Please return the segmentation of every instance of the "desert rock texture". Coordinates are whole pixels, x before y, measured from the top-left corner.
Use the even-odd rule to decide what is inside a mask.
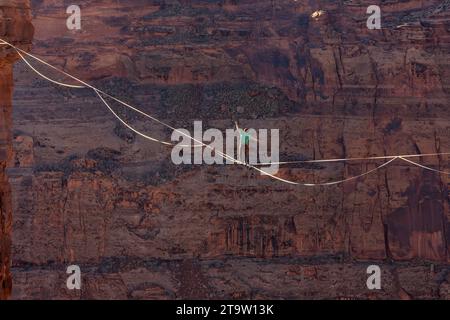
[[[11,49],[1,45],[0,50],[0,299],[8,298],[11,293],[11,276],[10,272],[11,260],[12,205],[11,198],[11,190],[6,173],[6,169],[13,155],[11,134],[12,130],[12,101],[13,79],[12,65],[18,57]],[[31,23],[31,13],[29,1],[0,0],[0,37],[5,40],[23,49],[28,49],[32,40],[33,30]]]
[[[6,168],[13,154],[12,149],[11,130],[12,132],[12,91],[13,87],[12,68],[13,62],[17,59],[17,55],[12,51],[4,46],[0,46],[0,299],[7,298],[11,293],[11,276],[10,271],[11,259],[10,255],[11,249],[12,208],[10,187],[6,173]],[[18,46],[24,49],[28,48],[33,34],[33,28],[30,22],[31,18],[30,5],[28,1],[9,1],[0,0],[0,37],[5,40]]]
[[[241,166],[173,165],[170,158],[170,148],[144,140],[120,125],[90,90],[63,89],[41,79],[22,63],[16,65],[14,104],[14,154],[9,171],[14,217],[12,243],[13,299],[195,299],[222,298],[245,299],[450,299],[450,244],[449,177],[398,161],[364,178],[334,186],[307,188],[280,183]],[[190,0],[80,1],[83,25],[78,32],[66,29],[66,3],[50,0],[32,1],[35,36],[33,53],[178,128],[191,128],[194,120],[202,120],[205,128],[231,129],[234,119],[247,128],[280,128],[281,160],[359,157],[424,153],[450,152],[450,1],[398,1]],[[384,161],[284,166],[278,176],[294,181],[314,183],[343,179],[371,170]],[[112,102],[111,106],[132,125],[167,142],[172,132]],[[73,263],[82,269],[82,289],[70,292],[66,287],[66,268]],[[368,30],[366,7],[376,4],[382,8],[382,30]],[[366,268],[373,263],[382,269],[382,290],[368,290]],[[449,156],[416,159],[423,165],[450,172]],[[10,69],[2,69],[2,110],[11,110],[3,92],[11,92]],[[70,82],[47,68],[38,67],[49,76]],[[324,14],[314,18],[310,15],[320,9]]]

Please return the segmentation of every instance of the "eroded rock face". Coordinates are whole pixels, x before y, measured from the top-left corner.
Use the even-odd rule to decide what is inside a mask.
[[[10,49],[4,46],[0,46],[0,299],[7,298],[11,292],[11,276],[10,271],[11,259],[10,255],[11,247],[12,214],[11,193],[10,186],[6,174],[6,168],[12,156],[12,143],[11,139],[12,123],[12,91],[13,87],[12,70],[12,64],[17,58],[16,54]],[[31,18],[29,1],[0,0],[0,36],[1,38],[22,48],[28,48],[33,34],[33,29],[30,22]]]
[[[126,298],[149,299],[193,298],[449,298],[449,177],[397,162],[365,178],[334,187],[308,188],[286,186],[237,166],[198,166],[178,167],[171,165],[169,149],[137,138],[119,126],[89,90],[71,91],[57,88],[31,76],[29,70],[20,65],[17,70],[15,121],[15,168],[11,170],[15,213],[13,249],[15,280],[14,298]],[[282,159],[314,159],[443,152],[450,151],[449,87],[450,81],[450,25],[448,1],[392,1],[382,4],[384,30],[366,29],[366,9],[373,1],[328,1],[321,6],[315,1],[137,1],[130,2],[90,1],[82,6],[83,24],[80,33],[65,30],[65,8],[53,1],[37,1],[34,10],[36,28],[35,52],[57,65],[142,108],[177,127],[190,128],[194,119],[202,119],[209,127],[230,128],[235,118],[248,128],[280,128]],[[294,181],[321,182],[353,176],[374,168],[381,162],[357,163],[282,168],[280,176]],[[132,123],[153,136],[170,139],[170,132],[114,105]],[[84,289],[78,293],[65,289],[66,269],[71,263],[82,266]],[[383,267],[383,291],[368,292],[366,266],[375,263]],[[422,158],[424,165],[450,171],[449,157]],[[316,20],[311,13],[320,9],[326,13]]]

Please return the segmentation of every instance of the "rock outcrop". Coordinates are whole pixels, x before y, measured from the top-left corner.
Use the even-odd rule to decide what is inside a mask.
[[[6,168],[12,156],[12,143],[11,139],[12,125],[12,95],[13,83],[12,64],[17,58],[13,51],[5,46],[0,45],[0,299],[7,298],[11,292],[11,276],[10,271],[11,259],[10,255],[11,251],[12,207],[10,186],[6,174]],[[0,36],[1,38],[22,48],[27,48],[30,44],[33,32],[33,28],[30,22],[31,16],[29,1],[7,0],[0,0]]]
[[[237,166],[172,166],[169,149],[134,136],[115,121],[90,90],[63,90],[30,75],[31,71],[22,65],[16,68],[14,168],[10,172],[14,198],[13,270],[15,275],[14,298],[118,298],[149,299],[196,298],[294,298],[367,298],[372,299],[449,298],[449,177],[420,169],[399,161],[367,177],[332,187],[304,188],[285,185]],[[450,18],[448,1],[251,1],[87,1],[82,6],[82,30],[69,32],[65,27],[66,8],[52,0],[35,1],[34,20],[36,31],[34,52],[47,60],[178,127],[190,128],[194,120],[203,120],[205,127],[230,128],[236,119],[249,128],[280,128],[282,159],[314,159],[442,152],[450,152],[449,86],[450,82]],[[290,166],[280,170],[282,178],[307,182],[338,180],[374,169],[381,161],[313,166]],[[170,131],[112,104],[126,119],[149,134],[169,141]],[[69,292],[65,286],[67,265],[80,264],[83,274],[83,290]],[[368,291],[366,266],[377,263],[382,269],[383,291]],[[367,6],[378,3],[382,7],[383,30],[367,30]],[[429,157],[417,160],[427,166],[450,171],[449,157]],[[316,19],[310,16],[317,9],[325,13]]]

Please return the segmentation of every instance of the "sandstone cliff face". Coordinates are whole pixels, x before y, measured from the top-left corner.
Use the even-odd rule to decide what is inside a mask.
[[[199,166],[177,167],[170,164],[170,150],[135,137],[116,123],[90,91],[62,90],[30,76],[30,71],[22,65],[16,69],[14,167],[10,172],[14,211],[13,260],[15,279],[13,298],[122,298],[145,299],[205,298],[449,298],[449,178],[398,162],[365,178],[338,186],[311,189],[287,186],[236,166]],[[203,119],[205,126],[226,129],[236,119],[249,128],[280,128],[282,157],[315,159],[450,151],[449,87],[450,79],[450,20],[448,2],[419,0],[381,2],[384,29],[371,31],[366,28],[366,9],[373,1],[149,1],[87,1],[82,6],[82,31],[74,32],[65,30],[65,8],[53,0],[34,1],[35,53],[52,62],[159,117],[177,127],[191,127],[193,120]],[[372,170],[380,162],[286,167],[279,172],[283,178],[308,182],[335,180]],[[132,123],[152,135],[169,139],[170,132],[114,105]],[[66,266],[79,263],[83,272],[83,290],[74,293],[65,288]],[[366,289],[366,266],[375,263],[383,270],[383,291],[373,292]],[[422,164],[450,171],[449,157],[424,158]],[[321,9],[327,13],[317,19],[310,18],[312,12]]]
[[[11,50],[3,46],[0,46],[0,299],[7,298],[11,292],[11,276],[10,271],[11,259],[10,255],[11,249],[12,210],[11,197],[11,192],[6,173],[6,168],[8,163],[12,156],[12,143],[11,139],[12,123],[12,90],[13,86],[12,71],[12,64],[17,57]],[[23,48],[27,47],[31,40],[33,29],[30,23],[31,17],[29,3],[28,1],[2,1],[0,3],[0,37]]]

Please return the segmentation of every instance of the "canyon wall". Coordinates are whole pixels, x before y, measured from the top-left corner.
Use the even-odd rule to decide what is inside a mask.
[[[12,67],[13,62],[17,59],[17,55],[9,48],[5,46],[0,46],[0,300],[8,297],[11,292],[11,276],[10,271],[11,259],[10,255],[11,249],[12,213],[11,192],[10,187],[6,173],[6,168],[12,156],[12,142],[11,138],[12,128],[12,92],[13,88]],[[18,46],[26,50],[30,44],[33,32],[33,28],[30,22],[31,18],[30,7],[29,1],[0,0],[0,37],[5,40]]]
[[[25,65],[16,66],[13,167],[9,172],[13,193],[13,299],[97,298],[166,299],[194,298],[299,299],[309,298],[450,299],[449,232],[449,177],[398,161],[366,177],[335,186],[310,188],[286,185],[238,166],[174,166],[170,159],[170,148],[146,141],[122,127],[90,90],[61,89],[35,76]],[[33,21],[36,27],[34,52],[46,60],[179,128],[191,128],[194,120],[203,120],[204,127],[231,128],[235,119],[245,127],[281,129],[281,160],[334,158],[444,152],[450,152],[449,86],[450,82],[450,17],[448,1],[237,1],[121,1],[93,0],[81,2],[82,29],[74,32],[66,29],[66,7],[56,0],[33,1]],[[301,182],[324,182],[343,179],[372,170],[383,161],[284,166],[279,177]],[[113,103],[112,107],[134,126],[155,137],[170,141],[171,131]],[[82,267],[82,291],[66,289],[66,267],[72,263]],[[366,268],[373,263],[382,268],[382,291],[368,291]],[[382,30],[368,30],[366,8],[375,3],[382,7]],[[424,165],[450,172],[449,156],[417,158]],[[325,11],[318,19],[310,16],[315,10]],[[44,68],[54,79],[64,79]]]

